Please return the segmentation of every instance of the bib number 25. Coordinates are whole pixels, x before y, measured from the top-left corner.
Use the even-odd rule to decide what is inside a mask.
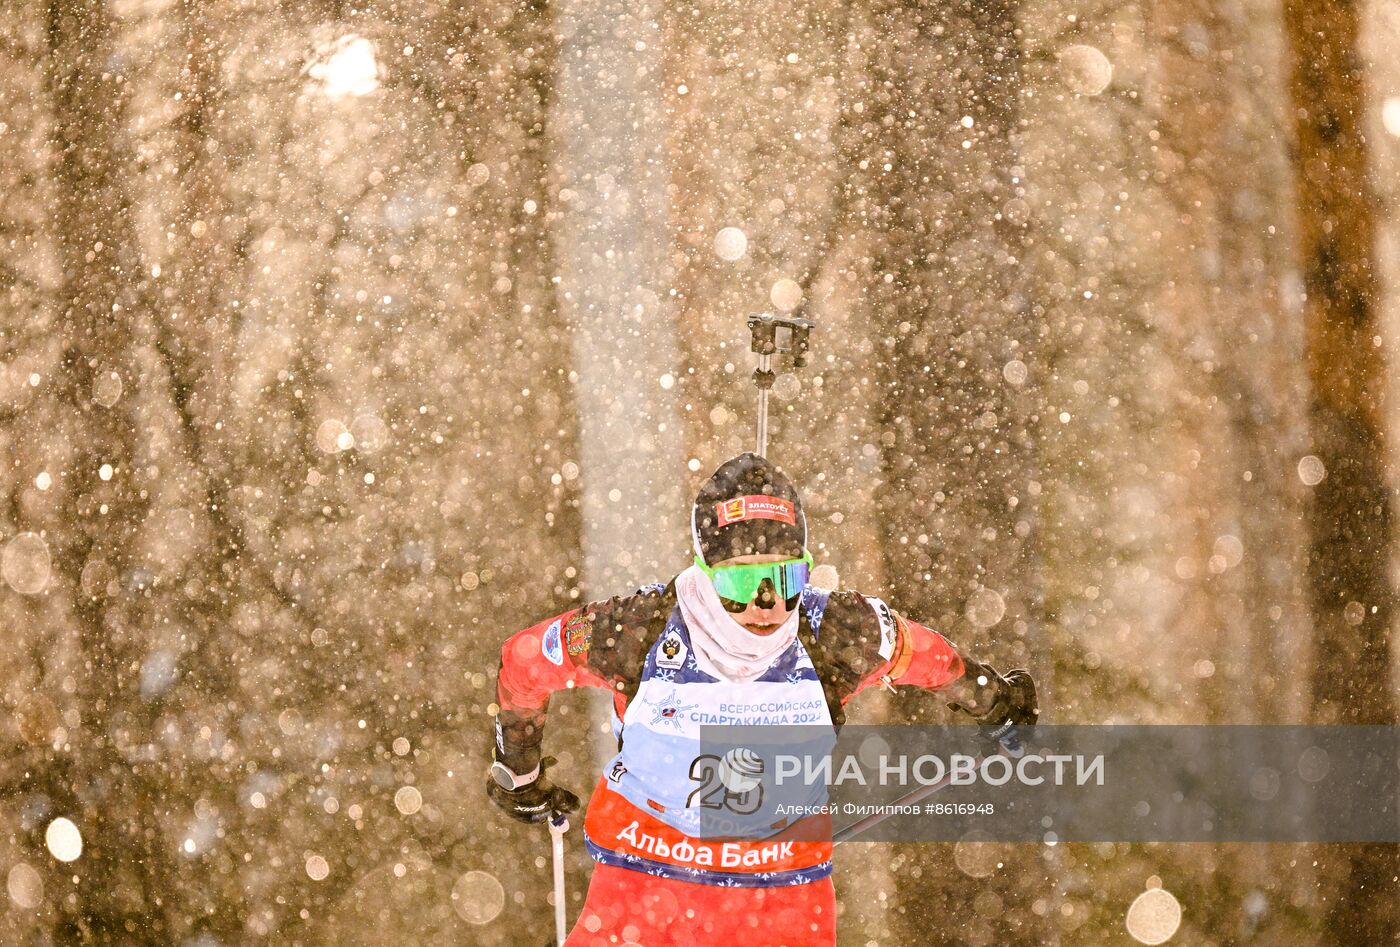
[[[699,784],[687,797],[687,806],[730,811],[739,815],[748,815],[757,811],[763,803],[763,763],[755,755],[750,759],[730,753],[725,756],[703,755],[694,759],[689,770],[690,780]]]

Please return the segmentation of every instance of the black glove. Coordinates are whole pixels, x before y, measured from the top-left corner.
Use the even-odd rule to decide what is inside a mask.
[[[1000,679],[998,693],[991,708],[974,719],[982,726],[984,739],[994,747],[1016,748],[1019,743],[1017,732],[1021,727],[1034,726],[1038,719],[1038,705],[1034,681],[1029,672],[1023,669],[1012,669]]]
[[[997,695],[991,708],[975,718],[979,724],[995,727],[1006,725],[1019,726],[1033,726],[1038,718],[1038,708],[1035,685],[1030,673],[1023,669],[1014,669],[1007,672],[1000,681]]]
[[[578,797],[568,790],[553,784],[545,774],[545,770],[557,762],[553,757],[545,757],[540,764],[540,775],[532,782],[513,791],[500,786],[493,777],[488,776],[487,796],[512,819],[527,824],[543,823],[556,816],[578,811],[580,804]]]

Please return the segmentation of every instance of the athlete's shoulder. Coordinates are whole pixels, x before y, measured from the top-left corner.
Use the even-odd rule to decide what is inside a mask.
[[[851,588],[826,592],[826,596],[821,620],[820,637],[827,648],[859,654],[881,654],[887,658],[892,651],[897,637],[897,624],[894,612],[881,598],[867,595]]]
[[[867,595],[854,589],[827,590],[809,586],[807,591],[815,594],[824,600],[824,615],[823,624],[829,620],[833,621],[833,627],[838,626],[844,629],[857,629],[873,621],[878,621],[882,614],[893,614],[888,605],[879,597]]]
[[[638,640],[650,637],[651,631],[668,618],[674,605],[674,579],[666,583],[653,583],[642,586],[632,593],[589,603],[580,609],[582,619],[588,623],[593,641],[605,647],[615,647],[626,639]]]
[[[665,583],[657,582],[643,585],[630,594],[613,597],[602,602],[590,604],[587,608],[597,613],[604,611],[628,622],[650,621],[669,613],[675,597],[674,578]]]

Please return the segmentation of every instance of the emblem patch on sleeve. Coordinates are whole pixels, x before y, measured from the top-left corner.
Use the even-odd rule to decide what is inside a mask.
[[[557,666],[563,666],[563,651],[561,639],[561,620],[556,619],[547,628],[542,639],[541,646],[544,657]]]
[[[582,611],[570,618],[564,628],[564,638],[568,652],[572,655],[580,655],[590,648],[593,620],[589,614]]]

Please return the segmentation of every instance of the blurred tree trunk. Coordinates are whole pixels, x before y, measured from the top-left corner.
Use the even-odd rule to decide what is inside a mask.
[[[1013,140],[1019,113],[1020,62],[1013,3],[942,5],[911,3],[885,7],[876,23],[887,38],[873,58],[876,73],[863,130],[872,181],[862,203],[871,227],[880,233],[872,275],[881,337],[875,352],[885,390],[884,487],[880,501],[886,520],[888,574],[899,603],[968,644],[997,624],[1003,659],[1025,660],[1026,644],[1007,640],[1026,635],[1034,595],[1026,580],[1035,432],[1022,372],[1007,363],[1029,361],[1035,328],[1025,264],[1023,218],[1016,220],[1020,177]]]
[[[54,222],[62,269],[60,299],[63,358],[57,396],[78,421],[77,448],[55,482],[63,532],[51,534],[58,591],[70,597],[82,647],[73,690],[81,725],[70,736],[72,748],[55,770],[65,785],[56,787],[57,816],[74,800],[82,811],[70,813],[85,837],[77,899],[62,899],[67,917],[59,939],[87,943],[126,943],[137,929],[159,939],[166,930],[161,903],[171,892],[172,863],[157,819],[159,767],[126,743],[128,725],[140,733],[139,720],[128,712],[141,664],[140,629],[149,622],[149,573],[137,552],[139,535],[149,510],[155,475],[140,442],[143,378],[138,327],[151,305],[123,173],[132,160],[123,151],[123,77],[113,58],[113,26],[105,3],[66,4],[52,0],[48,7],[49,73],[57,150],[57,211]]]
[[[243,707],[238,680],[239,636],[227,634],[240,605],[254,592],[277,599],[301,620],[301,633],[309,638],[315,615],[283,589],[263,558],[251,554],[234,492],[249,473],[246,448],[221,421],[228,406],[238,351],[230,302],[244,290],[246,219],[235,215],[226,186],[228,148],[217,127],[223,96],[220,41],[237,21],[237,10],[216,0],[181,0],[167,9],[161,22],[167,57],[182,64],[171,77],[180,107],[164,131],[174,182],[149,181],[136,195],[147,215],[170,216],[170,229],[145,234],[147,261],[160,261],[152,290],[151,345],[162,393],[168,396],[171,452],[158,460],[166,469],[167,488],[153,511],[148,544],[181,548],[180,540],[161,535],[161,526],[188,518],[197,538],[173,570],[179,590],[162,598],[163,622],[149,633],[151,651],[173,656],[179,670],[179,684],[164,700],[167,718],[234,733]],[[164,812],[195,825],[193,811],[215,809],[226,836],[238,837],[253,829],[237,790],[243,776],[240,758],[170,753],[164,760]],[[238,940],[247,920],[236,910],[199,911],[188,898],[189,885],[211,891],[212,867],[228,871],[235,862],[222,852],[209,859],[187,859],[181,866],[180,886],[166,895],[177,907],[170,913],[173,936],[188,937],[195,931],[227,943]],[[166,73],[156,73],[146,94],[170,95]],[[150,105],[132,92],[136,125],[141,125],[140,104]]]
[[[183,498],[200,528],[201,543],[181,565],[184,593],[166,603],[181,628],[185,622],[193,634],[185,644],[193,654],[183,658],[185,684],[210,699],[228,699],[236,690],[234,677],[227,672],[237,653],[231,641],[217,633],[233,615],[241,590],[253,586],[276,594],[276,584],[255,557],[242,555],[247,545],[231,492],[241,475],[238,453],[220,419],[236,357],[228,299],[239,291],[243,264],[225,190],[225,161],[214,121],[220,105],[218,30],[228,27],[229,11],[222,3],[181,0],[169,12],[173,54],[183,58],[178,92],[181,109],[173,123],[174,200],[174,227],[149,255],[164,260],[153,346],[163,368],[178,431],[176,446]],[[226,780],[233,774],[221,771],[215,779]]]
[[[881,4],[873,15],[872,77],[859,132],[864,138],[863,168],[868,169],[858,207],[877,239],[871,261],[871,302],[879,333],[875,353],[885,406],[881,439],[884,479],[876,498],[884,521],[886,569],[893,602],[1003,668],[1034,662],[1039,603],[1031,562],[1038,416],[1026,366],[1034,366],[1038,320],[1028,279],[1026,217],[1017,151],[1021,65],[1015,3]],[[1045,943],[1049,929],[1030,907],[1046,890],[1043,862],[1032,847],[1010,855],[1007,871],[973,881],[953,870],[943,849],[912,848],[898,872],[904,941]],[[937,709],[924,723],[943,720],[941,704],[920,694],[905,696],[910,707]],[[930,918],[947,919],[931,932]]]
[[[1151,218],[1166,235],[1158,252],[1163,271],[1143,295],[1157,315],[1159,335],[1171,360],[1176,398],[1170,445],[1159,458],[1176,473],[1161,489],[1172,494],[1172,540],[1162,545],[1177,558],[1180,598],[1165,664],[1190,699],[1179,722],[1229,724],[1297,723],[1306,718],[1298,696],[1307,693],[1310,618],[1303,594],[1307,533],[1296,512],[1303,498],[1296,465],[1307,431],[1300,306],[1285,291],[1293,264],[1287,63],[1281,9],[1255,0],[1178,0],[1148,6],[1153,71],[1142,101],[1159,136],[1152,154],[1169,212]],[[1314,880],[1305,866],[1281,873],[1276,865],[1305,853],[1299,846],[1223,845],[1216,848],[1208,887],[1220,896],[1205,899],[1192,881],[1202,860],[1196,846],[1132,847],[1130,857],[1148,860],[1191,911],[1198,928],[1273,941],[1306,934],[1286,906],[1307,899]]]
[[[551,5],[560,45],[549,117],[558,200],[555,210],[553,251],[559,274],[559,300],[571,338],[577,411],[583,552],[582,587],[588,599],[623,593],[686,562],[684,539],[688,534],[689,497],[681,479],[685,461],[676,393],[658,380],[678,373],[671,297],[664,114],[660,61],[661,42],[654,4],[613,0],[564,0]]]
[[[59,469],[64,451],[44,449],[64,440],[66,405],[58,405],[53,383],[61,363],[58,320],[59,270],[52,216],[52,108],[49,96],[47,12],[43,3],[12,4],[0,22],[0,111],[7,131],[0,138],[0,240],[6,250],[0,257],[0,359],[9,377],[0,383],[0,449],[8,474],[0,485],[0,532],[8,546],[22,530],[46,535],[51,545],[57,522],[35,476]],[[33,813],[72,815],[79,808],[71,792],[71,772],[56,760],[55,744],[67,739],[63,712],[76,713],[71,688],[78,639],[67,601],[55,593],[52,572],[46,589],[35,593],[45,557],[38,554],[39,571],[19,595],[7,570],[0,588],[0,623],[5,629],[5,647],[0,649],[0,863],[6,867],[8,902],[0,915],[0,943],[49,943],[61,913],[39,902],[43,891],[70,884],[70,866],[56,862],[44,848],[45,821]],[[30,384],[35,374],[49,382],[39,387]]]
[[[1314,616],[1316,649],[1312,667],[1314,716],[1321,723],[1393,725],[1397,722],[1390,641],[1395,601],[1389,573],[1395,519],[1386,472],[1384,417],[1385,365],[1374,262],[1374,205],[1363,126],[1366,101],[1358,39],[1358,8],[1342,0],[1287,0],[1284,11],[1292,47],[1292,98],[1296,117],[1299,244],[1306,289],[1306,357],[1311,386],[1310,414],[1314,460],[1305,458],[1298,468],[1306,483],[1318,477],[1310,510],[1309,593]],[[1326,921],[1332,942],[1393,943],[1400,934],[1400,904],[1395,897],[1395,877],[1400,871],[1400,851],[1394,846],[1348,846],[1343,880]]]
[[[1277,226],[1290,216],[1291,192],[1285,147],[1287,82],[1279,12],[1246,0],[1182,0],[1153,8],[1150,29],[1157,48],[1157,76],[1147,100],[1161,137],[1156,152],[1174,219],[1160,221],[1170,234],[1170,278],[1157,290],[1155,304],[1166,313],[1186,401],[1180,455],[1190,465],[1177,480],[1185,485],[1182,547],[1200,579],[1187,585],[1182,630],[1194,632],[1190,647],[1181,649],[1181,677],[1197,678],[1210,723],[1295,722],[1301,708],[1289,705],[1290,695],[1303,691],[1307,675],[1300,666],[1308,629],[1302,595],[1305,535],[1293,512],[1302,495],[1296,469],[1297,449],[1304,441],[1302,335],[1279,316],[1287,304],[1280,289],[1292,261],[1291,228]],[[1209,657],[1209,674],[1201,675],[1200,655]]]

